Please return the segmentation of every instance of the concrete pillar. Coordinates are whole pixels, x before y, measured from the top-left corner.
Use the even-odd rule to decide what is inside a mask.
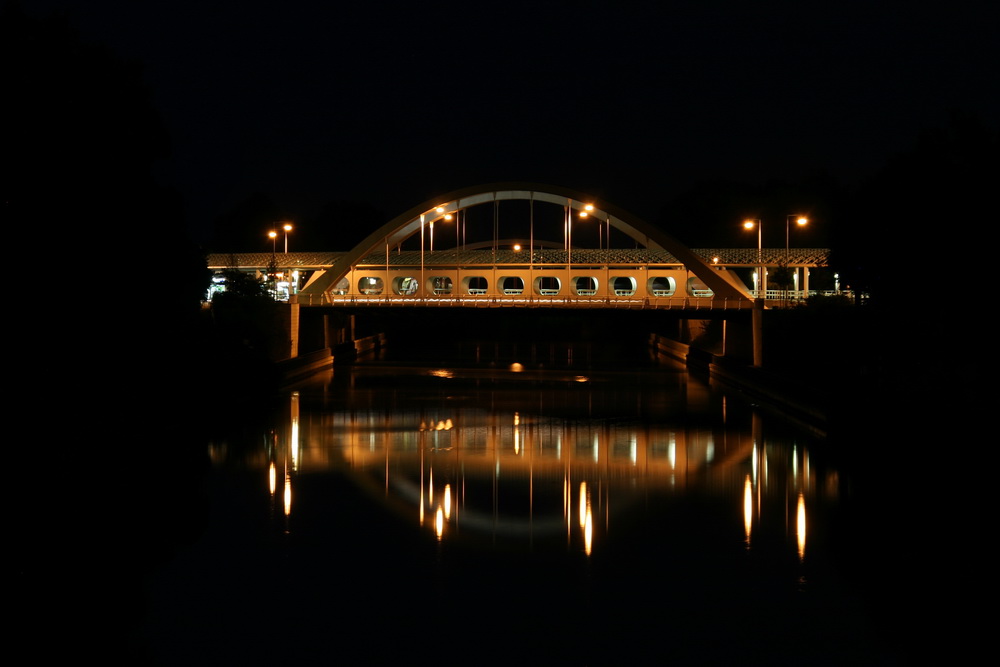
[[[754,367],[763,367],[763,330],[764,298],[759,298],[754,301],[752,313],[753,362]]]
[[[289,331],[290,343],[289,358],[293,358],[298,357],[300,333],[300,306],[297,295],[292,295],[289,300],[290,315],[289,320]]]
[[[678,321],[677,340],[688,345],[691,341],[690,324],[689,320],[685,318]]]

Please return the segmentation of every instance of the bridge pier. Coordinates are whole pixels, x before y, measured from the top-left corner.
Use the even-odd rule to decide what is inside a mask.
[[[754,302],[752,312],[752,330],[753,352],[753,366],[758,367],[763,367],[763,325],[764,299],[757,298]]]
[[[288,358],[295,358],[299,356],[300,316],[301,312],[297,296],[294,295],[289,298],[289,353]]]

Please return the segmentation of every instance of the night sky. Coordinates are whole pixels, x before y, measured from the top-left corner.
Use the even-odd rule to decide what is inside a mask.
[[[664,201],[698,184],[722,179],[759,182],[826,172],[850,186],[872,175],[893,155],[911,146],[923,129],[944,125],[953,109],[973,113],[995,130],[999,116],[997,21],[989,3],[840,2],[836,3],[640,2],[429,3],[237,2],[226,0],[26,0],[20,4],[30,16],[65,15],[84,41],[108,45],[120,58],[137,62],[171,138],[171,156],[157,165],[159,179],[181,192],[191,233],[199,243],[209,238],[214,219],[256,194],[267,194],[289,218],[305,223],[328,202],[366,202],[390,218],[437,194],[493,181],[534,181],[587,191],[648,220],[655,220]]]

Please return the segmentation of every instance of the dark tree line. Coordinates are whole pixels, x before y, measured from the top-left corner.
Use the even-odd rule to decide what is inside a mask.
[[[947,124],[926,130],[906,152],[891,157],[873,176],[857,186],[848,186],[827,173],[806,174],[798,181],[737,182],[704,182],[673,198],[663,207],[655,224],[691,247],[755,247],[757,238],[740,227],[745,218],[764,220],[764,247],[784,247],[786,214],[807,214],[811,224],[791,231],[791,246],[831,248],[833,269],[840,273],[842,285],[871,295],[873,300],[888,304],[933,296],[955,298],[982,275],[984,265],[971,251],[989,240],[996,215],[995,189],[1000,179],[996,129],[971,112],[955,112]],[[936,268],[945,263],[951,266],[949,280]]]
[[[948,125],[925,130],[909,151],[895,156],[853,196],[849,212],[836,226],[833,240],[834,260],[855,287],[868,291],[880,301],[908,304],[935,298],[963,299],[976,289],[973,284],[983,277],[984,263],[978,253],[991,242],[993,222],[997,216],[996,189],[1000,179],[1000,155],[996,130],[988,127],[978,116],[967,112],[954,112]]]
[[[169,157],[169,139],[143,83],[141,67],[81,38],[65,19],[28,17],[16,2],[0,8],[0,79],[3,83],[4,115],[0,153],[0,204],[8,238],[8,260],[26,280],[9,279],[7,349],[13,370],[7,379],[16,396],[8,411],[33,428],[15,446],[27,455],[16,478],[24,484],[15,497],[27,499],[28,513],[14,551],[15,635],[38,640],[41,627],[61,627],[66,633],[60,642],[33,642],[36,655],[60,661],[62,650],[103,655],[109,663],[145,664],[140,625],[146,613],[141,584],[149,567],[169,557],[177,545],[197,537],[206,516],[199,485],[207,460],[200,416],[207,392],[201,365],[200,301],[209,278],[202,252],[186,238],[180,197],[153,179],[154,162]],[[94,603],[102,609],[97,627]]]

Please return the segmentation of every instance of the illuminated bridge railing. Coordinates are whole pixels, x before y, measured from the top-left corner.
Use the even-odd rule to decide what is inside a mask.
[[[413,297],[377,295],[298,295],[298,303],[307,306],[379,307],[457,307],[480,308],[509,307],[604,309],[634,310],[639,309],[728,310],[751,309],[754,303],[744,300],[730,300],[705,297],[586,297],[582,296],[566,297],[547,297],[497,294],[481,295]]]
[[[810,297],[821,296],[828,297],[841,296],[853,299],[854,294],[853,290],[808,290],[810,291],[787,289],[789,290],[773,289],[768,289],[762,294],[769,304],[773,302],[783,302],[803,303]],[[748,290],[751,297],[756,298],[760,298],[761,290]]]
[[[614,297],[598,296],[543,296],[476,294],[458,296],[440,295],[425,297],[373,295],[300,295],[295,296],[299,304],[308,306],[391,307],[463,307],[480,308],[503,307],[546,307],[608,309],[637,309],[736,310],[752,308],[752,303],[706,297],[657,296],[641,297],[618,296]],[[854,298],[853,292],[849,290],[799,291],[767,290],[768,305],[797,304],[805,303],[807,297],[816,296]]]

